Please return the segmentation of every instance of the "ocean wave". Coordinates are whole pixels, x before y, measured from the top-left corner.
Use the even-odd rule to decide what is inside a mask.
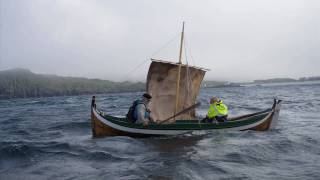
[[[88,152],[84,154],[83,153],[83,157],[85,157],[85,159],[96,161],[118,161],[116,162],[123,161],[127,161],[134,160],[133,158],[119,157],[116,156],[111,153],[110,153],[103,151],[90,151],[92,152]]]
[[[35,146],[30,145],[26,144],[16,143],[7,143],[1,142],[0,157],[0,159],[9,159],[14,158],[12,159],[19,158],[17,159],[24,158],[29,158],[30,156],[41,152],[41,149]]]
[[[0,179],[6,179],[17,172],[21,172],[20,177],[25,177],[30,179],[35,171],[39,169],[40,179],[46,179],[58,177],[70,177],[82,179],[155,179],[159,178],[176,179],[275,179],[286,177],[300,179],[317,179],[319,175],[320,163],[319,109],[320,101],[318,96],[320,91],[319,86],[300,87],[296,86],[275,86],[271,87],[259,87],[202,89],[198,98],[203,104],[197,111],[205,115],[208,107],[208,101],[211,96],[221,97],[228,106],[231,112],[235,114],[242,114],[270,108],[275,96],[284,99],[277,128],[264,132],[247,131],[231,132],[224,131],[216,132],[195,132],[178,136],[147,138],[116,137],[92,138],[90,123],[90,96],[18,99],[0,101],[0,138]],[[124,115],[136,97],[140,97],[142,93],[102,94],[97,97],[99,108],[116,115]],[[2,176],[4,167],[8,176]]]
[[[60,123],[57,125],[53,125],[55,126],[48,127],[48,130],[67,130],[82,129],[86,129],[90,128],[91,124],[90,125],[90,120],[83,122],[72,122]]]
[[[82,146],[76,145],[72,145],[68,143],[54,142],[25,142],[22,141],[18,142],[0,142],[1,147],[0,152],[0,159],[7,159],[11,160],[16,159],[21,160],[25,158],[31,158],[34,156],[43,156],[50,155],[63,156],[71,158],[76,158],[88,160],[100,161],[104,161],[108,160],[111,161],[115,161],[128,160],[128,158],[118,157],[109,152],[96,150],[88,149]]]

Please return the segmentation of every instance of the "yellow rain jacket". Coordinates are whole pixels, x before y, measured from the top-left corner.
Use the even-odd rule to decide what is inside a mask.
[[[207,118],[215,118],[217,116],[226,116],[228,113],[228,107],[224,104],[223,103],[221,99],[219,102],[215,102],[212,104],[210,104],[210,105],[207,116],[209,117]]]

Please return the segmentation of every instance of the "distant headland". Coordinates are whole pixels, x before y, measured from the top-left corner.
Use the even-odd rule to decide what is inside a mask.
[[[251,82],[245,82],[237,83],[225,81],[203,81],[202,86],[203,88],[207,88],[216,87],[214,88],[223,87],[237,87],[249,85],[259,85],[263,84],[280,83],[288,83],[297,82],[314,81],[318,81],[320,80],[320,76],[314,76],[312,77],[302,77],[298,79],[288,78],[276,78],[261,80],[255,80]]]
[[[146,86],[144,82],[131,82],[127,81],[123,82],[115,82],[107,80],[72,77],[66,77],[54,75],[38,74],[32,72],[26,69],[17,68],[8,70],[0,71],[0,99],[18,98],[37,97],[59,96],[68,95],[97,94],[117,92],[130,92],[145,91]],[[302,77],[298,79],[286,78],[277,78],[261,80],[255,80],[252,82],[236,83],[224,81],[203,81],[201,86],[202,88],[221,87],[238,87],[246,85],[256,85],[272,83],[304,82],[305,81],[315,81],[320,80],[320,76],[315,76],[313,77]]]
[[[68,95],[97,94],[95,93],[127,92],[140,91],[145,90],[145,83],[139,82],[135,83],[131,82],[115,82],[106,80],[71,77],[65,77],[53,75],[36,74],[26,69],[17,68],[15,69],[0,71],[0,99],[18,98],[37,97],[57,96]]]

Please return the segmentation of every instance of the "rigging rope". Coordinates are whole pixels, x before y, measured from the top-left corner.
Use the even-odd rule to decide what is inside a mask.
[[[190,49],[189,44],[186,37],[185,38],[185,46],[188,50],[193,64],[193,66],[196,66],[196,64],[191,52],[191,47]]]
[[[189,68],[188,53],[189,53],[190,56],[194,66],[196,66],[194,59],[191,53],[190,47],[186,45],[189,43],[187,43],[187,39],[188,38],[184,37],[184,52],[186,63],[186,84],[185,84],[187,92],[187,97],[189,97],[189,93],[191,88],[192,88],[192,83],[191,85],[192,79],[191,74]],[[188,106],[187,104],[186,106],[186,102],[185,100],[183,107]],[[189,113],[189,117],[191,117],[191,113],[189,110],[188,115]],[[188,52],[187,51],[188,49]]]
[[[147,58],[145,59],[140,63],[136,66],[130,71],[126,74],[125,74],[123,79],[127,79],[129,75],[130,75],[137,70],[148,61],[150,60],[150,57],[155,56],[157,54],[170,44],[182,33],[177,33],[175,36],[168,41],[160,48],[152,54]]]
[[[189,64],[187,54],[187,50],[185,45],[184,47],[185,51],[184,51],[186,62],[186,85],[187,93],[187,97],[189,97],[189,93],[191,88],[191,82],[192,82],[189,68]],[[191,117],[191,113],[189,110],[188,115],[189,113],[189,117]],[[186,105],[186,100],[184,103],[184,108]],[[188,104],[187,105],[188,107]]]

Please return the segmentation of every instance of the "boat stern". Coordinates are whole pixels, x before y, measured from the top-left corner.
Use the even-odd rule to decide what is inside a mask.
[[[278,122],[279,115],[281,106],[282,100],[280,100],[274,99],[274,102],[270,112],[268,116],[258,125],[249,129],[250,130],[261,131],[265,131],[271,129],[269,128],[274,128]]]

